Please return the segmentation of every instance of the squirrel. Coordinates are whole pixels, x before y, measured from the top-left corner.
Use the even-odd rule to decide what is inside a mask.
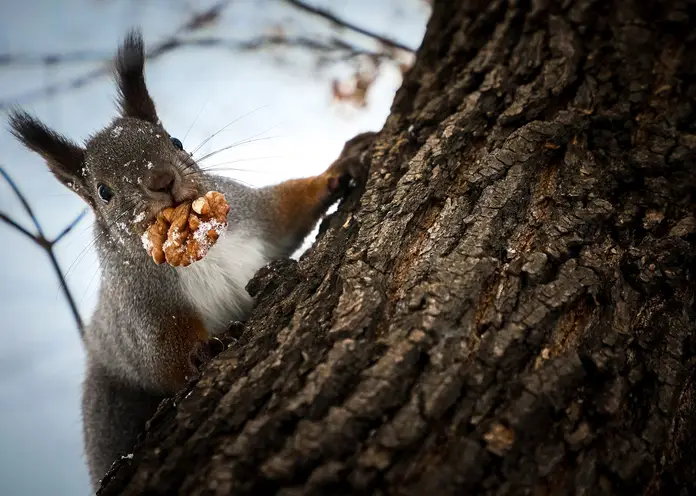
[[[19,107],[10,112],[10,131],[29,149],[41,155],[56,178],[82,198],[93,209],[95,245],[102,271],[96,308],[82,338],[86,351],[86,368],[82,391],[82,409],[84,444],[90,478],[95,491],[114,460],[131,452],[138,436],[162,399],[179,391],[213,354],[230,322],[246,320],[254,301],[244,288],[257,270],[273,260],[292,255],[332,204],[365,179],[368,167],[364,159],[375,132],[364,133],[347,142],[340,157],[323,174],[256,189],[203,170],[177,139],[168,134],[159,119],[144,78],[144,42],[139,29],[130,30],[118,48],[114,66],[120,114],[107,127],[89,137],[83,147],[52,129]],[[230,207],[227,231],[201,260],[185,268],[155,264],[141,244],[141,235],[162,209],[195,199],[210,190],[222,192]]]

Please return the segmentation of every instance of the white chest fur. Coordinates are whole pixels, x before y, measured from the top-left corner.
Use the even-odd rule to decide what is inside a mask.
[[[204,320],[204,324],[211,335],[223,333],[231,321],[245,318],[252,306],[253,300],[244,288],[258,269],[265,265],[269,260],[264,244],[258,237],[253,237],[242,231],[228,231],[209,251],[205,258],[185,268],[178,269],[182,289]]]

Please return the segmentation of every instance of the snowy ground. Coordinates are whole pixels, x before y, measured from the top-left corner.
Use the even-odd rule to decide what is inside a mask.
[[[221,153],[207,164],[247,159],[227,166],[249,169],[244,171],[218,171],[257,186],[320,172],[336,157],[345,141],[361,131],[381,128],[400,80],[397,70],[385,71],[369,94],[369,108],[360,111],[331,103],[330,78],[340,73],[340,67],[315,73],[312,57],[303,51],[236,52],[220,48],[184,48],[162,56],[147,67],[148,84],[165,126],[190,149],[231,120],[248,114],[201,149],[208,152],[236,141],[257,137],[269,138]],[[50,265],[41,250],[19,234],[0,223],[0,326],[4,343],[0,348],[0,486],[4,495],[76,495],[89,493],[82,452],[79,393],[84,357],[75,326]],[[111,54],[129,26],[141,25],[148,46],[170,36],[197,11],[216,2],[145,0],[25,0],[21,2],[4,2],[0,19],[0,55],[60,53],[75,51]],[[108,77],[102,77],[78,89],[27,97],[44,86],[73,79],[95,68],[95,61],[52,65],[0,64],[0,103],[21,102],[51,126],[79,141],[114,117],[114,88]],[[39,158],[20,147],[6,131],[4,111],[0,111],[0,160],[29,197],[47,231],[54,235],[83,208],[81,201],[55,181]],[[237,41],[253,37],[278,20],[292,31],[311,37],[326,31],[325,25],[286,6],[282,1],[243,0],[231,3],[217,23],[198,33]],[[415,48],[422,38],[428,13],[421,0],[354,0],[326,2],[322,4],[341,7],[333,12],[367,28],[384,33]],[[83,315],[87,320],[95,304],[99,278],[95,254],[89,249],[91,216],[59,245],[59,259]],[[0,185],[0,210],[29,226],[28,220],[4,183]],[[369,46],[364,38],[352,38]]]

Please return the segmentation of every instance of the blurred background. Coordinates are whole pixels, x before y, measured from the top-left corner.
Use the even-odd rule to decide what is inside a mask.
[[[346,0],[342,1],[250,0],[205,1],[165,0],[25,0],[3,3],[0,24],[0,166],[10,175],[31,205],[48,239],[53,239],[80,214],[85,204],[53,178],[39,157],[22,148],[7,131],[6,111],[17,104],[37,114],[45,123],[79,142],[108,123],[116,114],[109,62],[127,29],[136,25],[143,29],[148,57],[146,68],[147,83],[165,127],[191,150],[225,125],[230,125],[201,148],[197,156],[239,143],[204,162],[217,172],[257,186],[321,172],[337,157],[345,141],[365,130],[379,130],[387,117],[393,97],[421,41],[430,11],[429,0]],[[45,250],[0,218],[0,492],[4,495],[89,495],[89,485],[82,452],[80,396],[84,357],[75,321]],[[93,217],[89,213],[54,247],[57,259],[82,317],[88,322],[96,301],[100,275],[96,256],[90,245]],[[37,230],[6,182],[0,178],[0,213],[33,233]]]

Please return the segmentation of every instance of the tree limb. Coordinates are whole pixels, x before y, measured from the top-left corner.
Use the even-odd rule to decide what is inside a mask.
[[[88,211],[85,207],[78,216],[57,235],[53,241],[54,244],[58,243],[64,237],[83,219]]]
[[[328,21],[336,27],[346,29],[365,36],[372,38],[389,47],[406,51],[411,53],[415,53],[415,50],[401,43],[363,28],[339,18],[328,11],[320,8],[308,5],[303,2],[296,0],[284,0],[290,5],[307,13],[320,17]]]
[[[42,237],[44,237],[44,234],[39,222],[30,205],[23,194],[21,192],[16,184],[6,171],[0,165],[0,173],[11,188],[20,201],[23,207],[27,213],[30,217],[38,233]]]
[[[280,35],[268,35],[246,40],[237,40],[214,37],[204,37],[187,39],[174,37],[168,38],[152,47],[145,55],[149,61],[165,55],[178,48],[186,46],[201,47],[223,47],[231,50],[250,51],[276,46],[297,47],[324,54],[335,53],[340,59],[344,60],[362,55],[366,55],[374,59],[390,59],[390,54],[361,49],[337,38],[332,38],[327,41],[323,41],[306,37],[288,37]],[[25,65],[48,63],[55,64],[94,60],[102,61],[102,65],[71,80],[59,82],[26,92],[4,100],[0,100],[0,110],[7,110],[19,102],[26,103],[49,94],[77,89],[111,73],[110,59],[108,55],[82,51],[65,54],[47,54],[35,56],[27,55],[12,56],[5,54],[0,56],[0,63],[17,63]]]
[[[0,219],[26,236],[35,241],[35,236],[23,227],[10,218],[4,213],[0,212]]]
[[[191,38],[182,37],[187,33],[193,32],[216,19],[225,7],[231,4],[230,0],[222,0],[208,9],[195,14],[168,37],[150,47],[145,56],[150,60],[157,58],[183,46],[206,47],[223,47],[231,50],[248,51],[280,46],[301,48],[323,54],[336,54],[337,60],[346,60],[364,55],[376,60],[390,59],[394,57],[388,50],[374,51],[360,48],[336,37],[322,40],[304,36],[291,37],[277,34],[263,35],[248,40],[229,39],[212,36]],[[0,65],[50,65],[86,62],[99,62],[99,66],[72,79],[51,84],[0,101],[0,111],[8,109],[19,102],[27,103],[50,94],[78,89],[104,76],[111,74],[111,54],[88,50],[79,50],[70,53],[24,54],[0,54]],[[386,47],[403,50],[412,54],[412,49],[400,43],[342,20],[325,11],[294,0],[286,0],[294,7],[327,20],[337,27],[349,30],[377,40]]]
[[[0,220],[32,240],[40,247],[45,250],[58,277],[61,288],[67,300],[76,323],[81,337],[84,335],[84,325],[72,295],[67,285],[67,282],[60,268],[54,249],[55,245],[69,233],[84,217],[87,212],[86,208],[52,240],[47,239],[41,226],[26,197],[21,191],[15,182],[2,166],[0,166],[0,174],[9,185],[30,217],[36,229],[37,233],[35,235],[5,214],[0,211]]]

